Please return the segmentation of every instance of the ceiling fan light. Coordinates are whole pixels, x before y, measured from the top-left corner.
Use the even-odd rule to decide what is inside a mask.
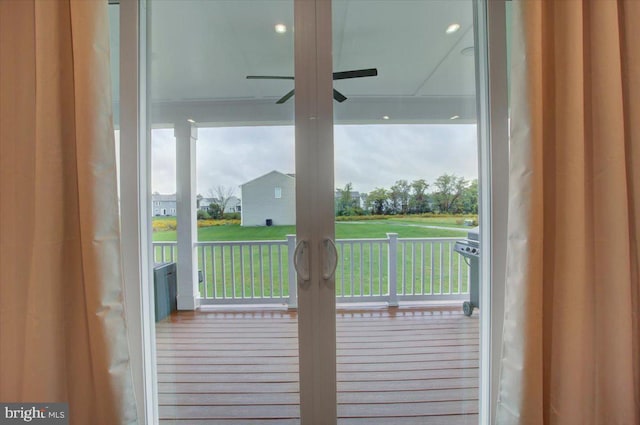
[[[456,32],[460,29],[461,25],[457,23],[453,23],[448,26],[445,32],[447,33],[445,34],[452,34]]]

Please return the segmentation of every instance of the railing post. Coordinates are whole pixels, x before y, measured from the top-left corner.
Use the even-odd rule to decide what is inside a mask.
[[[388,258],[388,270],[389,292],[389,298],[388,305],[391,307],[398,307],[397,288],[397,245],[398,233],[387,233],[387,237],[389,241]]]
[[[288,279],[289,293],[288,310],[297,310],[297,283],[296,274],[294,266],[294,254],[296,243],[296,235],[287,235],[288,259]]]

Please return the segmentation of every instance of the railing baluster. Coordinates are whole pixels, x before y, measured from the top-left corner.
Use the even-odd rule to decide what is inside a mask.
[[[362,296],[364,295],[363,291],[364,283],[364,244],[359,242],[358,247],[359,245],[360,263],[360,270],[359,268],[360,276],[360,290],[359,295]]]
[[[448,290],[447,294],[452,294],[453,290],[453,281],[454,277],[453,272],[453,244],[449,243],[448,244],[448,248],[449,246],[448,253],[449,272],[449,276],[448,283],[449,283]]]
[[[272,247],[270,244],[268,247],[269,261],[268,261],[270,280],[270,298],[273,298],[274,285],[273,276],[273,264]]]
[[[279,298],[283,298],[283,271],[282,252],[281,245],[278,245],[278,249],[279,269],[279,273],[278,271],[279,279]]]
[[[426,255],[426,247],[427,243],[423,241],[421,245],[421,266],[420,264],[421,271],[421,294],[424,295],[426,291],[425,290],[425,285],[426,269],[425,265]]]
[[[256,298],[255,297],[255,289],[254,268],[254,245],[249,243],[250,274],[251,296],[252,299]]]
[[[416,245],[414,241],[412,244],[412,266],[411,270],[412,282],[412,294],[415,295],[416,293],[416,275],[415,277],[417,263],[416,265],[416,257],[415,253],[416,249]]]
[[[378,272],[379,280],[378,291],[378,295],[381,296],[383,295],[383,281],[384,283],[383,274],[383,244],[379,242],[378,247],[379,247],[378,252],[378,262],[379,268]],[[388,290],[384,292],[388,292]]]
[[[350,259],[351,257],[350,264],[350,296],[354,296],[354,265],[355,259],[354,244],[352,241],[350,244]]]
[[[400,290],[398,294],[405,295],[406,291],[405,292],[406,278],[406,245],[405,243],[401,243],[402,249],[402,254],[401,258],[402,264],[402,279],[401,292]]]
[[[199,258],[200,268],[199,266],[198,271],[202,267],[201,272],[203,276],[203,281],[198,283],[199,296],[203,299],[203,293],[206,297],[206,267],[204,259],[205,258],[204,251],[204,247],[198,246],[196,248],[197,255]],[[198,278],[199,278],[199,271]]]
[[[462,262],[460,257],[459,255],[456,257],[457,261],[457,267],[458,271],[457,276],[457,289],[456,294],[461,294],[462,289],[461,285],[462,279]]]
[[[233,244],[229,246],[230,254],[230,259],[231,277],[232,295],[232,299],[236,299],[236,282],[235,261],[235,247]]]
[[[226,271],[225,251],[224,246],[221,246],[221,275],[222,289],[223,299],[227,299],[226,298],[227,287],[225,269]]]
[[[241,287],[242,295],[242,297],[244,300],[246,291],[245,287],[245,283],[244,262],[244,245],[239,245],[240,265]]]
[[[214,299],[218,299],[218,276],[216,264],[216,248],[214,244],[212,247],[211,245],[211,268],[212,270],[211,274],[213,282],[213,297]]]
[[[261,298],[265,298],[264,289],[264,283],[263,262],[263,245],[259,245],[259,266],[260,276],[261,294]]]
[[[443,295],[444,287],[444,263],[443,248],[443,244],[441,241],[439,244],[439,290],[440,288],[439,293]]]
[[[345,276],[345,244],[341,244],[342,251],[341,252],[342,257],[341,264],[342,264],[341,269],[341,296],[344,297],[345,295],[344,289],[345,287],[344,282]]]
[[[373,244],[372,242],[369,242],[369,290],[368,292],[370,296],[373,295],[374,284],[373,275]]]

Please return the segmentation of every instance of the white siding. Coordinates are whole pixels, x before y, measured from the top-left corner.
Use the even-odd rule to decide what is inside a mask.
[[[266,219],[273,219],[273,225],[295,225],[295,178],[277,171],[273,171],[241,186],[242,210],[241,209],[242,222],[242,226],[266,226]],[[277,187],[281,188],[281,198],[275,198],[275,191]]]

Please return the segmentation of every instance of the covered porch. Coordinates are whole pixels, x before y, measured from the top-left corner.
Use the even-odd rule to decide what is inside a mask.
[[[464,316],[457,302],[449,306],[417,305],[392,308],[377,305],[339,306],[337,314],[337,355],[338,423],[342,425],[363,424],[477,424],[479,373],[479,315]],[[179,312],[156,324],[160,416],[162,424],[210,424],[214,425],[267,424],[289,425],[299,423],[297,313],[283,308],[229,306],[224,309],[204,307],[196,311]]]

